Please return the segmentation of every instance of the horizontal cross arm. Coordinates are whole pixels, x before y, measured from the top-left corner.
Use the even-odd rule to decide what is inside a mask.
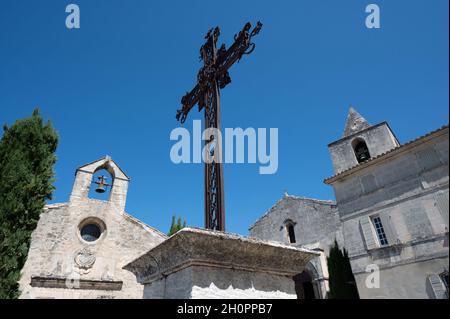
[[[255,44],[251,42],[251,39],[259,33],[262,27],[262,23],[258,21],[254,29],[250,33],[251,24],[247,23],[242,30],[235,36],[235,40],[231,47],[227,51],[222,48],[218,51],[217,69],[217,73],[222,74],[226,72],[233,64],[237,62],[241,59],[243,55],[252,53],[255,47]]]

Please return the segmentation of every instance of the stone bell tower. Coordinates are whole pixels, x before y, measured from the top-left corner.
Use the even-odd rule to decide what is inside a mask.
[[[108,201],[115,206],[119,211],[123,212],[125,208],[128,186],[130,180],[115,162],[108,155],[103,158],[80,167],[76,171],[76,175],[75,180],[70,198],[70,202],[73,203],[88,198],[90,188],[93,183],[93,176],[98,171],[104,169],[111,175],[112,181],[108,181],[111,188],[110,195]]]
[[[387,122],[382,122],[373,126],[352,107],[350,107],[345,126],[344,133],[342,138],[328,145],[329,150],[332,160],[335,174],[342,172],[372,158],[382,154],[399,146],[400,144]]]

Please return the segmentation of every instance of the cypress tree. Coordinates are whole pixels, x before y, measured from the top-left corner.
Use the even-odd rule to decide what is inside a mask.
[[[329,276],[329,284],[330,290],[328,294],[328,298],[333,299],[359,299],[358,293],[354,276],[351,267],[347,251],[345,250],[342,252],[338,245],[337,241],[335,239],[334,246],[330,250],[329,257],[327,257],[327,261]]]
[[[31,117],[17,121],[10,127],[4,126],[4,132],[0,142],[0,299],[10,299],[19,297],[18,281],[20,277],[20,272],[26,260],[30,244],[31,234],[36,227],[46,201],[51,199],[54,188],[52,184],[54,180],[54,174],[53,167],[56,160],[55,152],[58,144],[58,136],[50,122],[44,124],[38,109],[35,109]]]
[[[168,233],[168,236],[170,236],[176,232],[176,225],[175,218],[176,218],[174,214],[172,217],[172,219],[170,229]]]
[[[168,231],[168,236],[170,236],[174,234],[183,228],[186,227],[186,221],[182,222],[181,217],[179,217],[176,221],[176,218],[174,214],[172,217],[172,220],[169,232]]]

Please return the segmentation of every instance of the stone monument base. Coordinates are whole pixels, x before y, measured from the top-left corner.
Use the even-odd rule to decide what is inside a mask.
[[[191,228],[185,228],[123,268],[135,274],[138,282],[144,285],[144,293],[143,298],[148,299],[160,298],[169,299],[228,298],[245,299],[268,298],[297,298],[293,276],[302,272],[306,264],[319,254],[313,251],[272,242],[268,242],[222,232]]]

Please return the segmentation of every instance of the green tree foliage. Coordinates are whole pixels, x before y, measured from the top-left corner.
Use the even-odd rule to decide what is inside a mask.
[[[329,282],[330,290],[328,296],[331,299],[359,299],[359,295],[357,289],[355,280],[346,249],[342,252],[338,245],[337,241],[335,239],[334,246],[330,250],[329,258],[327,256],[327,262],[329,274]]]
[[[55,152],[58,144],[58,136],[50,122],[44,124],[38,109],[35,109],[31,117],[17,121],[10,127],[4,126],[4,132],[0,142],[0,299],[17,298],[19,294],[18,285],[21,270],[26,260],[29,248],[32,231],[36,228],[39,216],[47,200],[51,199],[54,188],[52,184],[54,176],[53,166],[56,160]]]
[[[170,236],[174,234],[183,228],[186,227],[186,221],[182,222],[181,218],[176,219],[176,217],[177,216],[173,215],[170,229],[168,233],[168,236]]]

